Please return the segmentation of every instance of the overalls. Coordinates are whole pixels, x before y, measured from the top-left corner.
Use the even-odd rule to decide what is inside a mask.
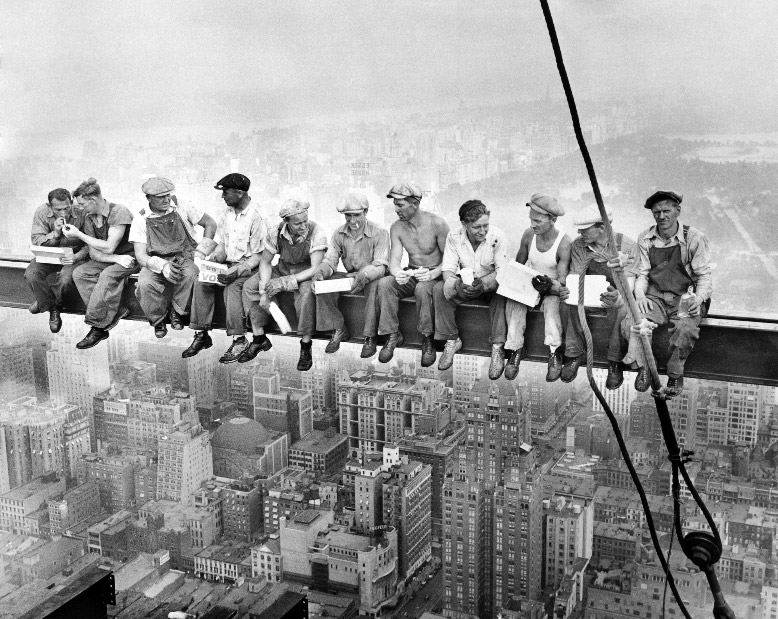
[[[155,273],[147,268],[142,269],[136,289],[136,296],[150,323],[155,326],[164,321],[171,303],[177,314],[185,315],[189,313],[193,286],[198,277],[199,271],[193,261],[193,254],[196,244],[183,222],[180,215],[175,209],[159,217],[146,218],[147,252],[148,256],[159,256],[173,263],[183,270],[182,280],[175,284],[168,281],[162,273]]]
[[[626,302],[617,308],[613,307],[607,308],[607,320],[609,336],[607,355],[608,361],[618,362],[622,360],[626,354],[627,344],[621,337],[621,323],[627,314],[628,308]],[[563,306],[563,313],[567,314],[565,322],[566,326],[565,339],[565,357],[577,357],[583,355],[585,351],[583,330],[578,316],[577,307],[565,304]],[[591,259],[587,267],[585,275],[604,275],[611,286],[616,287],[615,280],[612,271],[605,262],[599,262]],[[620,252],[623,237],[622,233],[616,233],[615,238],[617,252]]]
[[[702,305],[697,316],[678,317],[678,305],[681,297],[694,283],[686,270],[682,260],[681,247],[679,243],[671,247],[662,248],[650,247],[649,252],[650,269],[649,276],[649,286],[645,296],[653,303],[653,310],[640,316],[660,325],[669,324],[671,335],[669,342],[671,355],[667,365],[667,374],[671,379],[683,376],[685,360],[689,356],[700,334],[699,323],[706,309]],[[628,360],[635,358],[641,366],[639,335],[630,332],[630,340]]]
[[[279,227],[276,245],[278,249],[279,259],[277,265],[272,268],[271,278],[276,278],[297,274],[311,268],[310,250],[315,229],[313,222],[309,222],[307,234],[296,242],[290,242],[282,233],[284,226]],[[280,292],[275,299],[285,314],[292,310],[289,306],[290,294],[293,298],[293,306],[297,316],[297,331],[300,336],[312,336],[315,331],[316,308],[312,280],[298,283],[298,289],[292,292]],[[253,327],[264,327],[270,319],[270,315],[259,303],[261,296],[259,289],[260,275],[258,272],[246,282],[243,293],[244,309],[249,315]]]

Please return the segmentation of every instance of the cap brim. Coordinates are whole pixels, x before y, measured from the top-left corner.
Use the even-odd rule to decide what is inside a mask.
[[[411,196],[408,196],[400,194],[391,193],[386,195],[387,198],[394,198],[392,199],[401,198],[406,198]]]

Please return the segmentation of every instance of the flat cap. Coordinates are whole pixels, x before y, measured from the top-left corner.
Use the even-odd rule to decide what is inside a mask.
[[[170,194],[174,192],[175,186],[172,181],[164,177],[151,177],[144,182],[141,188],[144,194],[148,196],[162,196]]]
[[[239,173],[230,173],[218,181],[214,188],[218,190],[233,189],[244,191],[248,191],[250,186],[250,180],[245,176]]]
[[[577,229],[582,230],[602,222],[602,220],[599,209],[596,205],[590,205],[579,211],[575,214],[573,224]],[[611,208],[606,206],[605,208],[609,221],[612,221],[613,217],[613,213]]]
[[[337,207],[338,213],[360,213],[369,210],[369,203],[367,197],[360,193],[349,193],[340,203]]]
[[[309,211],[310,206],[309,202],[292,199],[288,199],[283,203],[279,212],[279,216],[283,219]]]
[[[563,216],[565,213],[564,208],[559,204],[555,198],[544,194],[537,193],[532,196],[530,200],[526,205],[529,208],[538,212],[554,216]]]
[[[683,195],[670,191],[666,191],[660,190],[651,195],[645,202],[644,208],[650,209],[657,203],[666,200],[670,200],[676,202],[679,206],[683,199]]]
[[[404,182],[396,184],[392,187],[387,195],[387,198],[406,198],[413,197],[421,199],[422,197],[422,191],[416,184],[408,182]]]

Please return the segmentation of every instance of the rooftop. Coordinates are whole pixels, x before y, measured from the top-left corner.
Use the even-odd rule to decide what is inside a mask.
[[[48,474],[32,480],[26,484],[13,489],[0,496],[0,498],[17,501],[23,501],[36,494],[48,486],[60,483],[64,485],[64,480],[60,480],[55,474]]]
[[[294,450],[301,451],[324,454],[341,444],[348,442],[348,437],[342,434],[336,433],[331,436],[326,436],[325,431],[315,430],[303,438],[299,440],[290,446],[290,451]]]

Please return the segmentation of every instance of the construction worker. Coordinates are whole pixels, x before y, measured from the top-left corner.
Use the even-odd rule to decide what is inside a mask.
[[[697,229],[682,224],[678,221],[681,211],[682,195],[671,191],[657,191],[646,200],[644,207],[651,210],[656,224],[638,236],[638,274],[635,286],[635,298],[643,319],[654,325],[669,324],[672,332],[670,339],[670,356],[667,366],[668,379],[665,392],[670,398],[683,392],[683,376],[685,362],[699,337],[699,322],[706,313],[713,288],[710,247],[707,237]],[[650,383],[639,335],[631,327],[630,317],[624,320],[622,334],[629,337],[629,349],[623,362],[634,364],[638,370],[634,387],[639,391],[647,391]],[[694,294],[682,302],[681,298],[688,290]]]
[[[49,326],[52,333],[58,333],[62,327],[61,310],[65,297],[74,290],[73,271],[76,266],[88,258],[88,246],[76,237],[70,238],[63,233],[64,226],[69,225],[79,230],[83,230],[84,214],[73,209],[71,194],[67,189],[58,188],[49,192],[46,203],[38,207],[34,213],[31,231],[31,243],[36,246],[55,247],[71,247],[73,256],[62,256],[60,265],[37,262],[33,257],[25,271],[25,278],[32,290],[36,300],[30,305],[29,311],[34,314],[49,311]]]
[[[121,303],[126,279],[141,269],[134,257],[134,248],[128,237],[134,214],[125,206],[110,202],[103,198],[97,181],[93,178],[88,178],[72,193],[86,214],[83,232],[74,226],[64,225],[63,232],[68,238],[79,239],[89,247],[90,260],[76,267],[73,273],[74,281],[86,307],[85,323],[92,327],[87,335],[75,345],[80,349],[91,348],[109,336],[109,332],[120,320],[128,315],[130,311]]]
[[[533,279],[533,285],[542,295],[541,308],[544,314],[545,332],[544,343],[550,348],[546,380],[551,383],[561,376],[562,360],[558,349],[562,343],[562,326],[559,307],[559,292],[566,279],[570,257],[571,241],[569,237],[554,226],[558,217],[564,215],[564,208],[552,197],[537,192],[526,205],[529,209],[530,227],[523,233],[516,261],[533,269],[541,274]],[[517,377],[522,356],[528,306],[508,298],[506,304],[506,316],[508,331],[505,347],[508,358],[505,369],[505,377],[511,381]]]
[[[412,183],[400,183],[393,186],[386,197],[393,199],[398,220],[391,225],[390,232],[391,244],[388,275],[379,280],[374,302],[366,304],[365,340],[361,354],[362,359],[372,357],[376,351],[376,335],[388,336],[379,356],[379,362],[386,363],[393,359],[394,350],[404,342],[399,327],[399,300],[413,295],[416,301],[417,327],[422,336],[421,366],[428,367],[435,363],[433,289],[441,274],[441,263],[449,228],[444,219],[436,214],[419,210],[422,194],[419,187]],[[405,270],[400,266],[404,249],[409,255],[409,265]]]
[[[354,281],[349,294],[358,294],[364,291],[370,305],[374,304],[378,280],[385,275],[389,257],[389,234],[385,229],[367,219],[369,204],[367,197],[358,193],[349,193],[341,202],[336,209],[345,216],[346,223],[337,229],[333,235],[325,257],[313,277],[313,282],[352,276]],[[316,295],[317,330],[322,331],[332,331],[331,339],[325,348],[325,353],[334,353],[339,349],[341,341],[347,341],[350,337],[344,318],[338,307],[339,292]],[[346,271],[345,273],[336,271],[341,260]]]
[[[166,316],[174,330],[183,330],[182,318],[189,314],[193,287],[198,278],[199,270],[192,259],[203,259],[214,251],[216,244],[213,238],[216,232],[216,223],[214,219],[191,203],[178,200],[174,194],[175,186],[169,179],[162,177],[152,177],[142,184],[141,188],[148,202],[148,209],[142,209],[139,217],[134,218],[130,231],[130,240],[134,245],[136,259],[142,268],[136,288],[136,296],[157,337],[162,339],[167,333]],[[195,239],[194,225],[200,225],[203,229],[203,238],[199,245]]]
[[[290,199],[284,202],[279,213],[283,221],[268,231],[258,273],[246,283],[243,294],[244,306],[251,319],[253,340],[239,357],[238,362],[248,362],[259,353],[270,349],[272,345],[263,330],[270,318],[269,304],[280,293],[292,293],[294,308],[297,315],[297,330],[301,338],[301,349],[297,367],[298,371],[308,371],[312,366],[312,336],[315,331],[316,312],[312,281],[313,276],[323,261],[327,247],[326,235],[319,225],[308,219],[309,202]],[[290,300],[288,295],[282,295],[278,301],[285,305]],[[275,267],[271,265],[276,253],[280,257]]]
[[[621,362],[626,352],[626,344],[621,337],[621,323],[627,313],[627,304],[617,291],[613,271],[607,264],[610,254],[607,232],[597,206],[589,206],[576,213],[573,224],[578,229],[578,237],[572,242],[570,266],[570,274],[583,275],[604,275],[609,283],[608,291],[601,295],[600,300],[606,308],[609,337],[607,355],[609,364],[606,386],[609,390],[617,389],[623,382],[623,370]],[[585,362],[585,351],[583,330],[578,316],[577,308],[563,303],[561,307],[565,333],[564,360],[560,379],[567,384],[575,380],[580,365]],[[621,233],[614,233],[616,250],[627,265],[626,272],[630,291],[634,286],[637,264],[637,243]],[[570,292],[563,285],[559,295],[562,301],[568,298]],[[612,209],[605,208],[609,221],[613,220]]]
[[[492,354],[489,369],[489,379],[496,380],[502,375],[504,367],[504,347],[506,339],[505,297],[496,294],[498,269],[509,261],[507,237],[503,231],[489,223],[490,210],[479,200],[469,200],[460,207],[459,216],[462,226],[460,230],[448,232],[441,266],[443,279],[435,284],[433,296],[435,313],[435,339],[447,341],[438,367],[441,371],[452,367],[454,355],[462,346],[455,319],[456,308],[464,302],[480,301],[488,303],[490,310]],[[475,278],[466,283],[458,274],[463,269],[470,269],[469,275]]]
[[[218,284],[196,281],[193,293],[190,328],[196,331],[192,344],[181,353],[184,358],[191,357],[212,346],[212,340],[208,332],[212,326],[216,292],[219,285],[223,286],[223,295],[226,317],[226,334],[233,337],[233,342],[218,361],[225,364],[235,362],[248,344],[245,335],[245,315],[243,309],[242,294],[245,283],[257,269],[264,246],[266,225],[257,206],[252,202],[249,194],[250,180],[241,173],[231,173],[219,180],[213,188],[222,192],[222,198],[227,207],[217,219],[216,240],[218,244],[209,260],[227,264],[227,270],[217,276]]]

